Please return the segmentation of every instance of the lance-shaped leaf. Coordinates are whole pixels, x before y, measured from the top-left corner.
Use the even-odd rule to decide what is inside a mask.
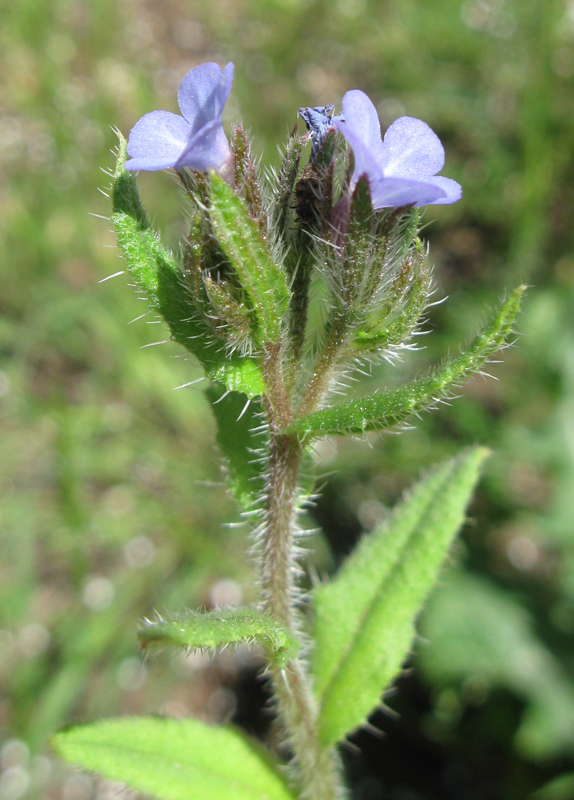
[[[228,486],[243,510],[248,511],[255,509],[260,503],[264,485],[264,475],[266,467],[263,455],[267,438],[265,429],[262,425],[262,410],[259,400],[249,400],[245,395],[235,392],[227,393],[219,386],[214,384],[206,391],[217,423],[217,442],[226,461],[227,467]]]
[[[251,305],[258,319],[260,330],[261,343],[270,342],[279,342],[281,338],[281,322],[286,312],[289,295],[284,275],[272,260],[257,225],[250,217],[242,200],[234,194],[232,190],[216,173],[211,173],[211,202],[210,213],[215,234],[220,244],[234,269],[244,291],[251,300]]]
[[[197,612],[189,611],[166,618],[159,617],[155,620],[146,620],[139,626],[138,639],[143,650],[147,652],[155,651],[171,647],[198,650],[208,649],[219,650],[227,646],[259,643],[264,647],[269,656],[282,667],[297,654],[297,643],[293,636],[282,626],[267,615],[247,608],[234,609],[218,609],[208,612]]]
[[[99,773],[108,779],[122,782],[136,790],[163,800],[189,800],[195,798],[208,800],[293,800],[293,796],[270,756],[257,744],[232,727],[212,727],[193,719],[178,720],[158,717],[134,717],[106,720],[90,725],[73,727],[56,734],[52,739],[52,744],[57,753],[68,762]]]
[[[222,345],[216,341],[183,280],[183,275],[172,254],[162,243],[150,226],[140,200],[134,175],[124,168],[126,157],[126,141],[120,134],[118,157],[113,186],[113,221],[119,246],[125,258],[127,270],[147,296],[151,306],[158,311],[168,324],[172,338],[196,356],[212,379],[224,383],[229,390],[243,391],[249,396],[261,395],[264,390],[261,368],[255,360],[235,354],[228,357]]]
[[[423,377],[413,381],[407,385],[312,413],[293,422],[286,431],[308,437],[336,434],[358,434],[368,431],[389,428],[426,409],[430,408],[443,399],[467,376],[480,370],[487,360],[502,347],[511,331],[525,287],[520,285],[509,297],[492,323],[483,330],[466,350],[457,357],[447,360]]]
[[[452,540],[464,520],[465,510],[487,451],[482,448],[475,448],[442,465],[429,475],[397,508],[388,522],[364,538],[333,581],[316,587],[313,592],[314,645],[312,663],[316,694],[320,705],[320,736],[325,746],[331,746],[364,722],[367,716],[379,703],[382,692],[396,675],[409,651],[414,633],[414,620],[434,583]]]

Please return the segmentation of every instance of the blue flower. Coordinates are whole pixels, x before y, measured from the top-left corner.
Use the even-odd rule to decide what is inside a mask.
[[[193,170],[206,171],[211,168],[219,171],[232,156],[222,126],[222,112],[229,95],[233,78],[233,64],[229,62],[223,71],[216,63],[207,63],[193,69],[184,76],[178,91],[178,103],[183,116],[164,111],[153,111],[143,116],[133,128],[128,139],[127,152],[131,159],[126,164],[126,169],[154,171],[172,167],[178,169],[188,167]]]
[[[460,185],[454,180],[436,175],[444,167],[444,149],[438,137],[425,122],[408,116],[397,119],[388,129],[383,142],[377,112],[372,102],[362,91],[354,90],[346,93],[343,99],[343,119],[333,119],[334,123],[352,148],[355,164],[351,184],[351,191],[363,175],[368,178],[373,208],[416,206],[453,203],[460,199],[462,192]]]

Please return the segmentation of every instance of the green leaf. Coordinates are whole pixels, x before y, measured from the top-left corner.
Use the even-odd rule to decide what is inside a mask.
[[[138,631],[138,639],[143,650],[149,652],[170,647],[194,649],[210,649],[217,650],[229,645],[260,643],[271,657],[283,668],[297,653],[297,642],[287,630],[268,615],[246,608],[218,609],[208,612],[197,612],[189,611],[166,618],[160,617],[156,620],[144,620]]]
[[[150,227],[140,200],[134,175],[125,169],[126,143],[120,133],[119,151],[113,187],[113,211],[112,220],[116,231],[118,243],[126,262],[127,270],[147,296],[150,303],[163,317],[169,326],[172,338],[196,356],[212,379],[221,382],[230,390],[242,391],[251,397],[263,394],[264,386],[261,368],[255,360],[235,354],[228,357],[222,345],[214,339],[213,334],[195,303],[184,281],[182,272],[169,250],[163,246],[158,236]]]
[[[278,343],[281,339],[281,322],[287,309],[289,294],[284,276],[271,259],[257,225],[249,216],[242,201],[216,173],[211,173],[211,204],[210,213],[216,237],[234,268],[243,289],[250,297],[254,313],[258,315],[263,343],[268,342]]]
[[[488,580],[459,571],[451,573],[434,594],[421,622],[421,634],[430,643],[419,651],[417,660],[424,674],[437,687],[461,687],[471,676],[482,682],[486,690],[502,687],[524,700],[525,708],[515,738],[516,747],[529,759],[539,760],[557,758],[571,752],[574,745],[574,691],[571,680],[556,657],[537,634],[535,622],[509,593]]]
[[[164,800],[222,800],[294,800],[271,758],[262,752],[258,745],[231,727],[211,727],[197,720],[136,717],[103,721],[90,725],[73,727],[54,735],[52,744],[57,753],[65,760],[91,771],[97,771],[110,780],[120,781],[137,790]]]
[[[261,495],[264,488],[264,474],[267,465],[261,459],[261,451],[265,446],[267,440],[266,431],[261,429],[262,411],[260,402],[256,400],[249,401],[245,395],[236,392],[226,393],[219,385],[213,385],[206,391],[217,423],[217,442],[226,460],[227,466],[228,486],[243,510],[248,511],[255,509],[261,501]]]
[[[526,287],[520,286],[510,295],[493,322],[480,333],[465,352],[433,369],[425,376],[401,387],[318,411],[294,421],[285,433],[296,433],[305,437],[312,437],[333,434],[358,434],[368,431],[389,428],[405,420],[409,417],[433,406],[448,395],[465,377],[480,370],[487,360],[502,347],[512,330],[512,326],[520,305],[521,297]]]
[[[397,508],[388,522],[364,538],[333,581],[316,587],[313,592],[314,640],[312,667],[317,697],[320,703],[320,736],[326,746],[332,745],[361,724],[380,701],[382,692],[397,673],[410,648],[414,633],[414,620],[435,581],[452,540],[465,518],[465,510],[487,452],[484,448],[475,448],[436,468]]]
[[[530,800],[571,800],[574,796],[574,772],[570,772],[558,776],[552,779],[542,787],[529,796]]]

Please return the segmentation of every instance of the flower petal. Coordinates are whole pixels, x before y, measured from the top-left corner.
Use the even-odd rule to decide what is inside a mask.
[[[436,204],[448,204],[456,202],[462,197],[462,186],[452,179],[440,176],[436,176],[428,179],[428,182],[442,189],[446,194],[445,198],[432,201]]]
[[[193,133],[197,132],[213,119],[221,119],[224,106],[230,94],[233,77],[234,64],[228,63],[223,72],[217,63],[209,62],[193,69],[184,76],[178,91],[178,101],[183,116],[192,128]]]
[[[377,158],[382,142],[380,123],[375,106],[366,94],[359,90],[353,90],[346,93],[343,98],[342,103],[344,122],[336,122],[337,127],[346,139],[349,132],[355,140],[360,139],[372,152],[374,157]]]
[[[375,156],[374,150],[363,139],[360,132],[354,124],[349,125],[340,121],[335,121],[336,127],[345,137],[353,152],[354,164],[354,170],[350,186],[351,191],[353,190],[362,175],[366,175],[370,184],[374,181],[380,180],[384,177],[382,169]],[[378,144],[382,147],[382,141]]]
[[[444,149],[439,139],[429,126],[421,120],[405,116],[396,120],[388,129],[384,138],[381,166],[386,176],[391,176],[416,179],[430,177],[437,174],[444,166]]]
[[[220,119],[214,119],[209,122],[190,139],[175,165],[178,170],[184,167],[200,171],[206,171],[210,169],[219,170],[232,155],[225,135],[222,128]]]
[[[430,182],[425,182],[397,177],[383,177],[378,180],[369,179],[373,209],[389,207],[418,206],[440,202],[445,202],[446,192],[440,187]]]
[[[133,170],[159,170],[174,166],[188,142],[190,131],[190,126],[181,116],[165,111],[154,111],[145,115],[136,123],[129,136],[127,147],[127,153],[133,158],[126,163],[126,168]]]

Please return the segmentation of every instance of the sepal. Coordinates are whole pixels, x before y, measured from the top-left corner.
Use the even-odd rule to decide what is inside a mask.
[[[414,251],[420,244],[417,236],[418,214],[415,209],[395,209],[391,211],[373,211],[368,181],[364,176],[358,182],[352,194],[344,194],[336,208],[337,219],[333,231],[335,246],[325,251],[326,266],[322,272],[331,291],[334,317],[345,317],[347,330],[352,331],[352,336],[360,338],[360,334],[378,333],[389,316],[397,316],[401,313],[404,289],[413,266],[408,260],[411,255],[419,260],[423,257]]]
[[[250,398],[264,393],[264,384],[260,365],[255,360],[235,354],[228,355],[216,340],[186,280],[186,276],[170,252],[150,226],[139,197],[134,174],[125,170],[126,152],[126,141],[119,133],[120,138],[117,162],[112,189],[113,211],[112,219],[120,248],[125,258],[127,270],[147,296],[151,306],[159,312],[169,326],[172,338],[196,356],[212,379],[221,382],[230,390],[244,391]]]
[[[215,279],[207,272],[202,278],[207,299],[208,317],[216,336],[221,338],[229,352],[237,350],[241,353],[251,354],[254,348],[255,332],[253,322],[253,311],[237,295],[227,281]]]
[[[367,178],[363,175],[358,182],[351,196],[351,200],[348,232],[350,240],[358,236],[369,235],[373,235],[375,224],[375,214],[372,207],[371,197],[369,185]]]
[[[254,336],[257,344],[262,347],[268,343],[277,343],[281,341],[282,321],[286,312],[289,296],[285,276],[273,261],[258,227],[249,215],[243,202],[216,173],[212,171],[209,212],[215,236],[242,291],[253,314]]]
[[[271,192],[269,218],[270,218],[269,233],[271,239],[279,250],[286,251],[293,240],[294,228],[293,200],[302,151],[309,139],[309,134],[297,135],[297,125],[295,125],[291,133],[285,149],[279,171],[271,176],[274,180]]]
[[[426,252],[421,242],[417,241],[410,254],[406,257],[392,281],[385,291],[380,305],[375,304],[357,330],[354,343],[359,353],[378,351],[390,351],[410,338],[427,306],[431,283],[431,272]]]
[[[264,234],[266,223],[256,165],[252,153],[251,143],[241,125],[234,127],[232,142],[232,150],[234,170],[233,179],[233,186],[235,194],[243,199],[246,208],[250,216],[260,227]]]
[[[312,233],[326,233],[329,229],[333,206],[333,182],[334,168],[335,130],[331,129],[326,135],[316,155],[315,159],[311,160],[303,170],[295,186],[295,207],[297,221],[306,234],[305,239]]]

